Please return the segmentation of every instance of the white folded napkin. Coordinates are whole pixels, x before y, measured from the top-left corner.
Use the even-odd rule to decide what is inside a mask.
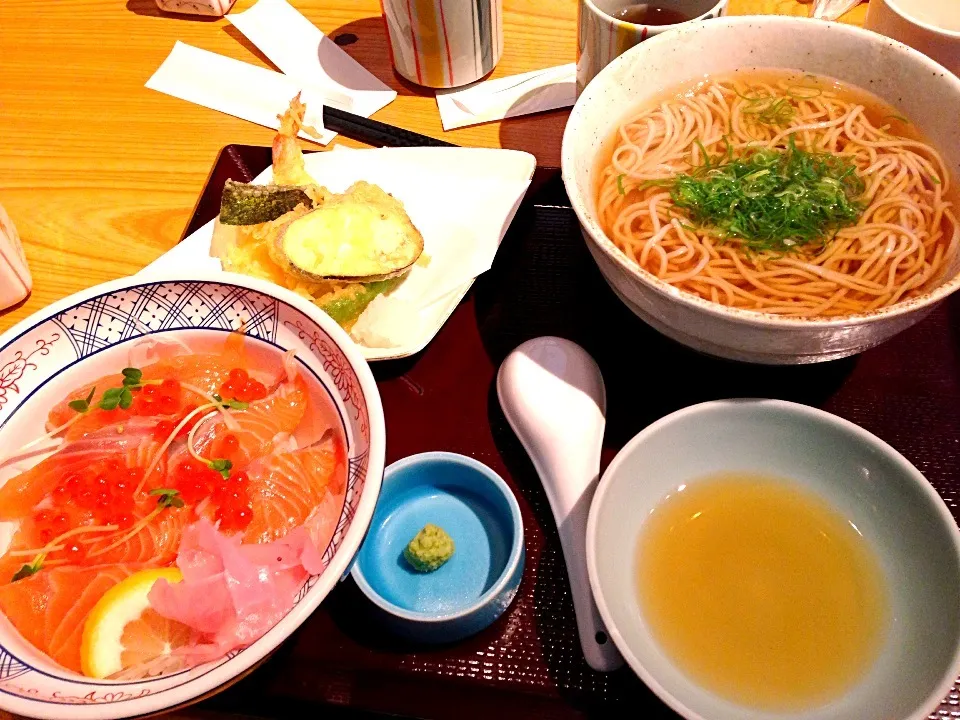
[[[572,106],[576,100],[576,64],[568,64],[472,84],[462,88],[437,91],[436,98],[443,126],[446,130],[538,112]]]
[[[340,94],[335,95],[307,87],[286,75],[178,42],[169,56],[147,82],[146,87],[276,130],[279,126],[278,116],[286,110],[292,98],[299,93],[306,106],[305,123],[321,133],[318,139],[302,131],[299,136],[326,144],[337,134],[323,128],[322,109],[324,104],[350,107],[351,98]]]
[[[299,92],[307,108],[306,124],[321,132],[317,139],[302,131],[299,135],[327,144],[337,135],[333,131],[325,130],[322,123],[322,105],[328,105],[368,117],[394,100],[397,94],[365,69],[284,0],[261,0],[249,10],[227,17],[232,23],[284,72],[277,72],[177,42],[171,53],[147,82],[146,87],[274,129],[279,125],[277,117],[286,110],[291,99]]]
[[[368,117],[394,100],[398,95],[351,57],[285,0],[260,0],[246,12],[230,14],[227,19],[284,73],[302,83],[320,90],[346,94],[352,101],[352,112]]]

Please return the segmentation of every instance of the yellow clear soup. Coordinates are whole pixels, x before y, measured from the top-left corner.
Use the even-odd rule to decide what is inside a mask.
[[[854,526],[824,501],[786,481],[737,473],[699,480],[664,498],[644,523],[639,540],[636,575],[641,613],[665,653],[698,684],[732,701],[763,710],[797,710],[816,706],[837,698],[862,677],[879,654],[888,622],[888,603],[884,577],[872,550]]]

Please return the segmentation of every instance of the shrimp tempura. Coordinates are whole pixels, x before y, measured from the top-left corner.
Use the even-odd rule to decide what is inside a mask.
[[[314,128],[303,123],[306,107],[300,100],[299,92],[291,101],[290,106],[284,114],[278,117],[280,126],[272,145],[273,183],[280,185],[295,185],[300,186],[317,185],[316,181],[306,172],[303,155],[297,140],[298,133],[302,130],[315,137],[319,137],[319,132]]]

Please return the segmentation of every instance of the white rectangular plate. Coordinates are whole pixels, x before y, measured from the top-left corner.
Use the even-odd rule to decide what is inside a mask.
[[[530,184],[535,167],[535,158],[528,153],[510,150],[470,148],[385,148],[365,150],[343,150],[313,153],[306,156],[306,169],[319,183],[334,192],[342,192],[360,179],[377,185],[401,201],[414,224],[423,235],[428,264],[414,266],[406,280],[383,300],[382,311],[370,325],[370,330],[394,336],[390,347],[369,347],[357,342],[367,360],[396,359],[416,354],[430,342],[470,288],[476,276],[490,268],[496,251]],[[214,226],[211,221],[143,270],[140,274],[159,275],[173,269],[219,270],[221,261],[208,255]],[[253,181],[262,185],[270,181],[273,171],[268,168]],[[391,322],[390,329],[376,325]]]

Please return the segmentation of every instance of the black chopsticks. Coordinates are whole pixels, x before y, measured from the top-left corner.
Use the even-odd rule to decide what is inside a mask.
[[[331,107],[325,105],[323,109],[323,123],[325,128],[369,145],[389,147],[458,147],[451,143],[427,136]]]

